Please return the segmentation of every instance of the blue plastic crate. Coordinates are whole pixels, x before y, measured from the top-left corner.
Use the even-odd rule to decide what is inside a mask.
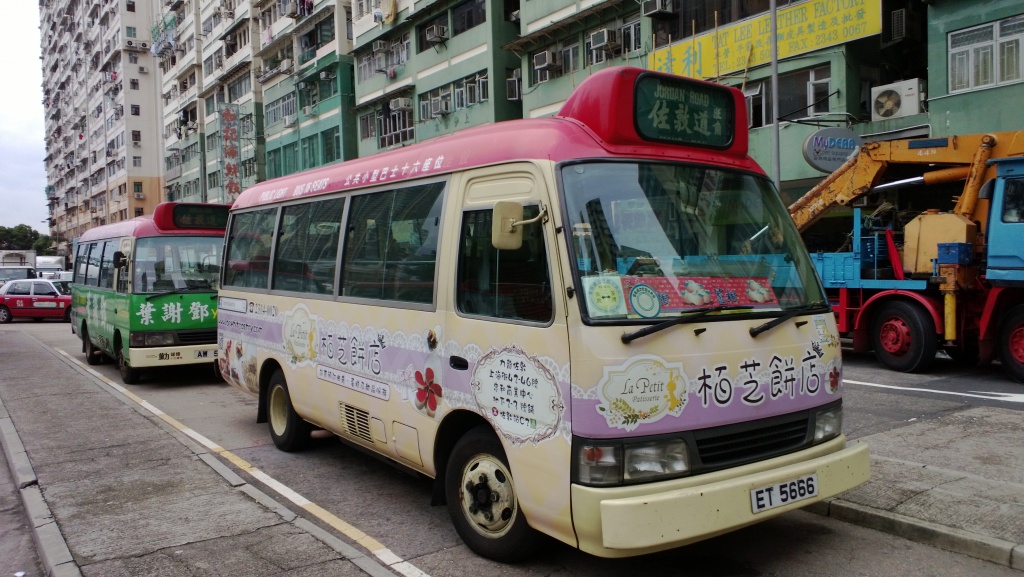
[[[972,257],[972,245],[969,243],[938,243],[938,253],[937,258],[938,264],[956,264],[963,265],[970,264]]]

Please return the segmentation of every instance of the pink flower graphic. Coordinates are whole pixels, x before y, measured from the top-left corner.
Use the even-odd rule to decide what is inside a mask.
[[[829,380],[829,389],[831,393],[835,393],[838,390],[841,378],[841,371],[837,368],[833,368],[828,376]]]
[[[438,399],[442,397],[442,386],[434,381],[434,371],[430,368],[425,369],[425,375],[419,371],[416,371],[415,378],[418,388],[416,394],[416,400],[415,404],[418,409],[425,410],[427,415],[433,417],[437,408],[438,403]]]

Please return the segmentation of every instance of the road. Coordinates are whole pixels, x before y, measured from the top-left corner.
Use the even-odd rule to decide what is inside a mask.
[[[552,541],[535,560],[514,566],[494,564],[469,552],[455,533],[444,507],[430,507],[430,483],[339,442],[335,437],[320,434],[311,450],[292,455],[275,450],[264,424],[255,423],[256,400],[219,382],[208,371],[180,370],[150,376],[141,384],[125,388],[193,431],[196,438],[220,445],[259,471],[260,476],[246,478],[299,514],[309,515],[294,504],[308,499],[328,513],[313,521],[345,538],[360,530],[385,545],[395,555],[426,575],[435,577],[488,574],[496,576],[556,575],[570,577],[644,574],[731,577],[777,575],[793,576],[832,575],[1020,576],[1018,571],[802,511],[787,514],[753,527],[673,551],[625,560],[601,560]],[[959,368],[945,359],[928,375],[905,375],[882,370],[870,356],[849,354],[845,366],[845,428],[850,438],[867,436],[987,403],[1024,411],[1024,387],[1006,380],[996,367],[984,370]],[[18,323],[3,326],[0,331],[23,330],[84,365],[79,342],[65,323]],[[121,385],[114,364],[95,367],[112,382]]]

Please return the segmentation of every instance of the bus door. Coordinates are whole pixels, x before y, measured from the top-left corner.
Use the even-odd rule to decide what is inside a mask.
[[[569,503],[569,347],[565,316],[564,291],[555,246],[555,234],[550,212],[553,200],[537,167],[525,163],[484,168],[464,174],[461,188],[453,183],[453,189],[465,191],[452,233],[459,234],[452,300],[444,328],[441,390],[470,391],[470,406],[477,406],[500,440],[509,461],[520,504],[531,524],[563,537],[571,534]],[[496,250],[491,241],[493,207],[497,201],[513,201],[523,204],[525,221],[537,216],[545,209],[548,217],[523,226],[523,245],[517,250]],[[419,383],[430,403],[430,383]]]

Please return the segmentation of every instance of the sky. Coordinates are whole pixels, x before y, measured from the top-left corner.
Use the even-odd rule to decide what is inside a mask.
[[[0,54],[4,54],[4,76],[8,79],[0,89],[0,226],[9,227],[26,224],[44,234],[49,234],[48,224],[44,222],[49,216],[45,196],[46,176],[45,169],[44,112],[42,100],[39,28],[39,5],[37,0],[2,0],[5,8],[0,24]]]

